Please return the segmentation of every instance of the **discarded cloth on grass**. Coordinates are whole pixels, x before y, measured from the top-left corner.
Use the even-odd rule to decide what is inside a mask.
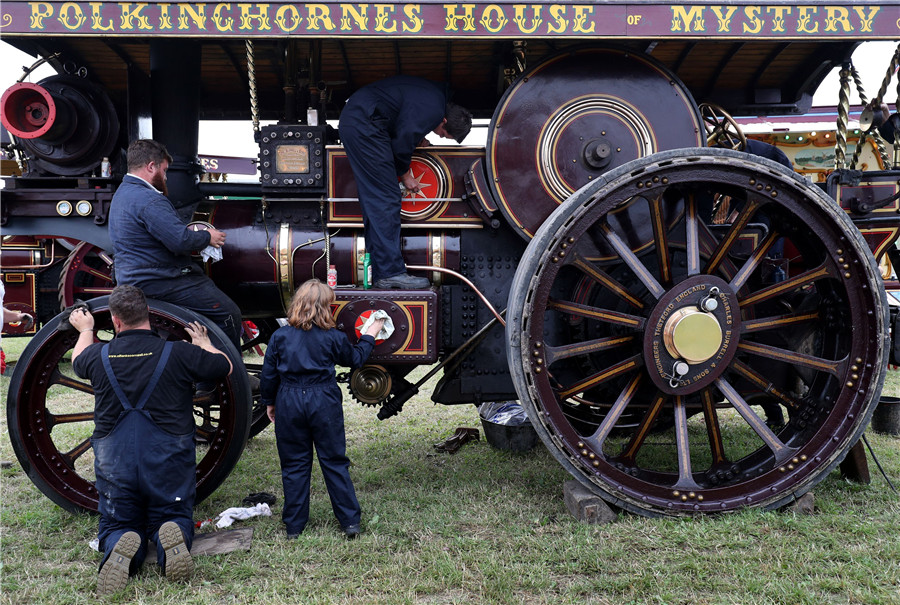
[[[269,505],[265,503],[261,503],[251,507],[235,507],[229,508],[217,515],[216,528],[220,529],[231,526],[235,520],[243,520],[257,516],[271,516],[272,514]]]
[[[375,337],[376,340],[384,340],[390,337],[393,333],[395,329],[392,320],[387,312],[383,310],[376,310],[367,318],[360,331],[364,335],[373,322],[378,319],[384,319],[385,321],[381,330]]]
[[[529,420],[524,409],[518,401],[511,400],[507,401],[485,402],[478,407],[480,417],[491,423],[500,425],[511,426],[517,426],[529,423]]]

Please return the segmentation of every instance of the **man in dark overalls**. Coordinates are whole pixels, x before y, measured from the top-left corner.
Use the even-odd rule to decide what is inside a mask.
[[[157,561],[170,580],[186,580],[194,570],[190,552],[194,528],[192,516],[196,484],[193,406],[194,382],[217,381],[231,373],[231,361],[211,344],[205,327],[195,322],[186,327],[192,343],[165,341],[150,329],[148,305],[142,291],[134,286],[116,286],[108,300],[116,336],[111,342],[94,344],[94,317],[84,308],[75,308],[68,320],[80,333],[71,357],[75,374],[90,379],[95,395],[94,431],[91,440],[94,452],[100,517],[98,536],[103,557],[99,573],[97,591],[101,596],[123,589],[130,574],[136,572],[147,555],[147,538],[157,545]]]
[[[397,177],[407,191],[420,192],[420,186],[410,170],[411,156],[417,146],[429,144],[424,138],[429,132],[461,143],[471,129],[472,114],[460,106],[449,102],[445,88],[431,81],[411,76],[396,76],[362,87],[349,98],[340,116],[339,133],[350,163],[357,187],[364,225],[366,244],[372,260],[374,287],[380,289],[418,289],[430,287],[428,278],[409,276],[401,253],[401,192]]]
[[[212,246],[218,249],[224,245],[226,234],[215,229],[192,231],[181,218],[167,195],[166,174],[172,158],[161,143],[146,139],[132,141],[127,150],[128,173],[114,194],[109,213],[109,234],[114,247],[116,284],[136,285],[148,297],[181,306],[209,318],[222,329],[240,351],[241,315],[239,307],[223,293],[191,258],[191,253]]]

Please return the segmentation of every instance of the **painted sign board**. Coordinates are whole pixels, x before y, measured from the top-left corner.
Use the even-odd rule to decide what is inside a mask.
[[[864,40],[900,38],[900,5],[893,0],[858,3],[845,2],[695,3],[605,2],[601,3],[427,2],[304,3],[292,2],[129,2],[75,1],[61,2],[5,0],[0,9],[0,34],[11,35],[141,36],[156,35],[194,37],[343,37],[522,38],[530,37],[611,39],[624,38],[664,39],[683,38],[722,39],[826,39]]]

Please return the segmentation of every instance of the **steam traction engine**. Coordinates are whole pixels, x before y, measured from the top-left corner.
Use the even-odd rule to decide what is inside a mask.
[[[54,315],[77,298],[89,298],[101,341],[113,335],[105,297],[115,279],[106,219],[114,189],[125,170],[123,150],[134,137],[164,141],[175,159],[169,170],[170,197],[186,218],[228,232],[223,260],[206,267],[210,275],[260,329],[247,347],[266,341],[298,283],[337,268],[335,315],[339,328],[353,335],[370,312],[384,309],[398,329],[350,379],[350,392],[384,419],[399,412],[419,387],[406,379],[414,366],[432,363],[443,374],[431,399],[450,405],[518,397],[547,448],[571,474],[611,503],[645,515],[681,515],[783,505],[805,493],[839,463],[866,428],[879,395],[889,357],[889,312],[874,253],[882,258],[897,237],[898,173],[837,171],[826,192],[782,166],[739,150],[706,147],[708,143],[742,147],[743,136],[725,111],[698,101],[718,103],[736,113],[805,111],[812,91],[831,67],[846,61],[863,31],[875,38],[896,36],[896,23],[881,19],[882,2],[872,4],[864,30],[835,28],[833,38],[809,37],[815,13],[778,4],[745,7],[744,18],[777,13],[763,40],[716,34],[710,7],[613,3],[602,5],[388,5],[391,10],[351,4],[141,5],[6,2],[4,40],[43,57],[61,72],[34,84],[19,82],[5,92],[1,109],[24,174],[6,179],[2,212],[4,280],[34,280],[32,307],[43,323],[14,369],[7,402],[10,437],[23,468],[46,495],[69,510],[96,508],[89,440],[92,414],[91,387],[73,375],[67,361],[76,338]],[[423,193],[403,198],[403,250],[409,270],[432,279],[432,288],[420,291],[378,291],[364,288],[362,222],[350,166],[330,124],[348,95],[364,84],[398,72],[446,79],[458,91],[455,100],[490,121],[484,146],[421,147],[412,164]],[[233,468],[249,435],[265,428],[265,416],[253,403],[246,376],[238,371],[211,394],[194,400],[198,434],[198,493],[209,495]],[[259,149],[260,183],[198,183],[197,144],[200,119],[252,120]],[[163,338],[182,339],[193,313],[153,301],[152,322]],[[811,4],[818,11],[850,21],[851,7]],[[218,331],[211,330],[236,364],[240,356]]]

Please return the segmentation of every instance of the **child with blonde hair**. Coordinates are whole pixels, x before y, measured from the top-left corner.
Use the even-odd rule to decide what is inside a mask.
[[[358,368],[367,360],[375,345],[374,337],[382,328],[384,320],[376,320],[354,346],[345,333],[336,329],[330,306],[335,298],[332,289],[314,278],[302,284],[293,296],[288,312],[288,325],[277,330],[269,340],[261,376],[260,388],[262,401],[266,404],[268,417],[274,423],[282,474],[284,501],[282,516],[288,538],[296,538],[303,532],[309,517],[310,479],[314,446],[318,457],[334,513],[348,539],[354,539],[360,532],[361,511],[349,473],[341,392],[336,382],[335,365]]]

